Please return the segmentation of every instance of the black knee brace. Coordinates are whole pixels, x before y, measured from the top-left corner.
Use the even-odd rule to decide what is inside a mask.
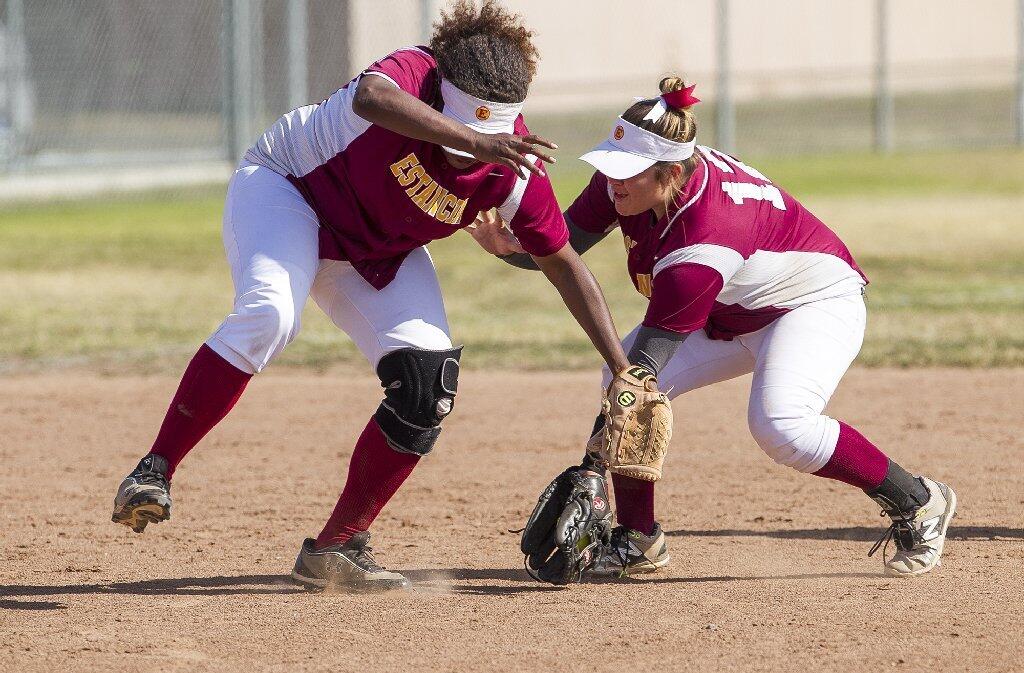
[[[457,387],[461,349],[459,348],[436,351],[411,348],[400,349],[387,354],[378,362],[377,371],[385,390],[385,398],[375,413],[375,417],[390,445],[398,451],[423,455],[430,452],[441,430],[441,422],[452,410]]]

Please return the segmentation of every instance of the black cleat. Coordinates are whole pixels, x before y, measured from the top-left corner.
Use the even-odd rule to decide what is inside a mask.
[[[137,533],[142,533],[149,522],[156,523],[169,519],[171,506],[170,485],[166,477],[168,465],[166,458],[155,454],[149,454],[141,460],[136,469],[123,480],[114,501],[112,521],[129,527]]]

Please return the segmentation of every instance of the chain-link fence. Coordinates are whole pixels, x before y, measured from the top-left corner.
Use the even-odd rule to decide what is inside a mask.
[[[934,0],[851,0],[841,3],[789,0],[748,3],[737,0],[642,0],[627,4],[612,0],[552,3],[548,0],[506,0],[536,31],[544,60],[526,111],[532,125],[554,134],[565,148],[583,147],[605,135],[609,113],[623,109],[633,95],[650,94],[659,75],[671,70],[683,72],[706,101],[699,114],[702,140],[747,154],[853,151],[1024,143],[1024,0]],[[5,0],[0,28],[0,171],[15,175],[78,166],[172,166],[205,161],[233,162],[268,122],[294,106],[326,97],[377,56],[425,40],[442,0]]]

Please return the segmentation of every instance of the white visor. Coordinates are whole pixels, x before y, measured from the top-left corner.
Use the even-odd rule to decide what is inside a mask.
[[[461,90],[445,79],[441,80],[441,93],[444,104],[442,113],[482,134],[513,133],[515,123],[523,107],[523,102],[510,104],[487,101],[471,95]],[[470,158],[475,158],[469,153],[444,146],[446,151],[455,155]]]
[[[672,141],[637,126],[619,117],[610,134],[608,139],[580,158],[608,177],[620,180],[632,177],[642,172],[659,161],[681,161],[693,156],[696,145],[696,139],[683,143]]]

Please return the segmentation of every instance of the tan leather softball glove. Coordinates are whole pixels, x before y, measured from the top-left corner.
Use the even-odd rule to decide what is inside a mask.
[[[672,432],[672,410],[667,396],[659,391],[656,377],[643,367],[630,366],[615,376],[605,393],[601,408],[606,421],[599,450],[599,458],[613,472],[641,480],[656,481],[661,478],[663,464]]]

